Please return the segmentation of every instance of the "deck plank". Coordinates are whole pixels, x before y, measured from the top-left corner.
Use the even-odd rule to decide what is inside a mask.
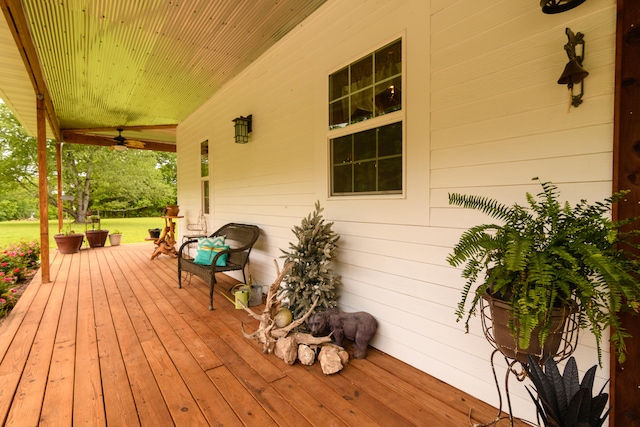
[[[104,274],[104,279],[95,252],[90,252],[90,282],[93,292],[98,352],[106,420],[108,424],[121,424],[134,427],[140,425],[137,408],[134,399],[134,391],[135,383],[131,384],[128,377],[114,322],[114,313],[112,313],[107,295],[107,288],[115,288],[115,282],[109,274]],[[130,370],[134,376],[138,371],[132,366]],[[102,268],[107,272],[108,268],[105,264]],[[145,360],[139,363],[144,364]]]
[[[79,285],[82,267],[84,263],[84,258],[80,263],[76,263],[77,267],[69,270],[62,308],[56,333],[54,346],[41,414],[39,422],[39,426],[54,425],[72,426],[73,407],[69,405],[59,406],[58,401],[73,401],[73,390],[75,371],[76,335]]]
[[[0,412],[3,416],[1,420],[3,425],[20,425],[21,416],[31,419],[31,425],[37,425],[44,388],[42,377],[46,382],[46,372],[42,373],[38,369],[45,365],[38,365],[38,361],[45,360],[52,350],[54,333],[55,329],[51,331],[51,326],[56,327],[60,308],[49,304],[51,298],[53,303],[61,304],[62,296],[56,301],[56,294],[52,291],[57,288],[51,283],[40,285],[37,296],[36,296],[0,366]],[[61,268],[60,279],[64,287],[67,275],[65,270],[70,264],[72,260],[68,260]],[[26,378],[32,379],[35,384],[25,383]],[[31,408],[32,414],[24,413]],[[41,382],[43,393],[39,394]],[[50,348],[46,349],[47,344]]]
[[[54,286],[50,284],[52,289],[39,326],[18,386],[11,410],[7,419],[7,425],[34,425],[38,424],[54,347],[55,338],[66,286]],[[68,271],[63,271],[64,284],[68,283],[69,278]],[[40,398],[34,400],[34,395]]]
[[[96,328],[96,320],[93,295],[91,284],[91,275],[88,268],[81,268],[78,295],[78,323],[76,327],[76,356],[73,403],[73,424],[79,426],[106,427],[106,418],[99,359],[98,338]]]
[[[489,420],[495,418],[495,409],[375,349],[371,348],[365,360],[353,360],[339,373],[327,377],[318,366],[288,365],[271,354],[263,354],[259,342],[243,338],[242,327],[253,331],[258,322],[224,298],[228,288],[238,281],[220,274],[214,297],[215,311],[208,310],[208,286],[197,277],[181,289],[177,287],[176,259],[164,255],[149,261],[152,247],[146,243],[92,249],[83,248],[80,253],[72,255],[53,254],[51,268],[53,283],[43,285],[38,274],[11,314],[0,327],[0,425],[50,425],[205,426],[230,425],[293,426],[434,425],[452,427],[468,425],[469,410],[473,408],[474,419]],[[497,427],[509,425],[507,420],[500,420]]]

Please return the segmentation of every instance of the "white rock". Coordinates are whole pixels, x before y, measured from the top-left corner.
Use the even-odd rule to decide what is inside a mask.
[[[282,337],[277,340],[275,344],[274,354],[278,357],[285,361],[287,364],[292,365],[295,363],[297,356],[298,349],[297,348],[297,344],[294,337]]]
[[[298,354],[297,356],[299,361],[304,365],[308,366],[312,365],[315,361],[315,351],[311,349],[308,345],[300,344],[298,347]]]
[[[318,357],[322,370],[325,375],[330,375],[339,372],[343,367],[339,352],[336,347],[332,346],[323,346]]]

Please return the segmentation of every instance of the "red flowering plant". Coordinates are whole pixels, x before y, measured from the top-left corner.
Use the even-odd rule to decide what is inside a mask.
[[[38,242],[23,242],[9,246],[0,253],[0,317],[8,313],[15,304],[18,298],[15,286],[26,277],[29,271],[34,270],[39,266],[40,247]]]

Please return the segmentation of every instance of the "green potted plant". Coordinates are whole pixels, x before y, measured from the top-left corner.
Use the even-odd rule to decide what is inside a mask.
[[[100,247],[104,247],[110,231],[101,229],[100,224],[100,217],[99,212],[96,216],[92,215],[90,211],[88,211],[88,220],[87,224],[91,224],[91,229],[85,229],[86,238],[91,248]]]
[[[583,200],[572,207],[568,202],[560,203],[558,187],[548,182],[540,182],[543,191],[535,197],[527,193],[528,208],[516,204],[509,206],[490,198],[457,194],[449,194],[449,204],[480,211],[501,222],[474,226],[463,233],[447,260],[453,266],[464,266],[462,276],[467,280],[456,312],[458,321],[466,317],[465,324],[468,333],[470,317],[474,315],[481,299],[502,301],[510,318],[496,323],[496,316],[492,311],[493,329],[506,325],[511,343],[496,346],[506,355],[527,363],[526,353],[537,353],[529,346],[536,340],[543,348],[539,355],[538,361],[554,355],[554,348],[545,349],[547,337],[559,327],[553,325],[553,310],[569,313],[573,310],[577,311],[579,328],[588,328],[595,336],[599,361],[601,361],[601,342],[603,329],[611,326],[611,340],[621,363],[625,360],[624,340],[628,335],[620,324],[618,312],[629,309],[637,312],[640,306],[640,285],[638,277],[638,257],[623,248],[631,244],[630,238],[638,235],[638,231],[622,232],[621,228],[634,220],[614,222],[608,218],[612,207],[625,193],[618,193],[602,202],[590,204]]]
[[[79,251],[82,245],[85,235],[82,233],[76,233],[71,229],[71,225],[68,220],[64,230],[60,229],[58,234],[54,235],[54,239],[56,243],[58,250],[61,254],[70,254],[75,253]]]
[[[110,234],[109,235],[109,241],[111,246],[117,246],[121,244],[122,235],[121,231],[116,229]]]

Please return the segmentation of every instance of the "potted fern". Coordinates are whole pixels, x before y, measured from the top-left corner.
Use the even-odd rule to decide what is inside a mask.
[[[535,197],[527,193],[528,208],[516,204],[509,206],[490,198],[457,194],[449,194],[449,204],[480,211],[500,222],[474,226],[463,233],[447,260],[454,267],[465,265],[461,275],[467,280],[456,312],[458,322],[466,317],[465,324],[468,333],[470,317],[475,314],[480,301],[500,301],[505,306],[508,317],[504,320],[491,310],[492,332],[501,327],[508,327],[510,341],[496,346],[506,355],[527,364],[527,353],[534,353],[541,363],[550,356],[554,356],[557,348],[546,348],[548,336],[566,327],[554,323],[554,311],[566,314],[577,312],[579,328],[589,328],[595,337],[600,362],[602,333],[605,328],[611,327],[611,339],[620,363],[625,359],[624,340],[628,335],[620,324],[618,313],[623,310],[638,310],[640,306],[640,285],[637,273],[639,264],[637,256],[622,248],[632,245],[630,238],[639,235],[638,231],[622,232],[620,228],[633,220],[614,222],[609,219],[611,207],[627,193],[618,193],[602,202],[590,204],[583,200],[574,206],[559,201],[559,191],[554,184],[540,181],[542,192]],[[534,349],[532,344],[539,344],[543,349]]]

